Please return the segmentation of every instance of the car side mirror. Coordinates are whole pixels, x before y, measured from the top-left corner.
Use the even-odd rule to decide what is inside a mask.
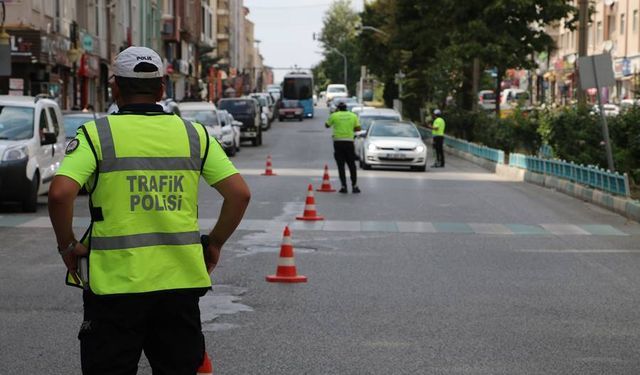
[[[47,132],[42,133],[42,135],[43,135],[41,139],[41,145],[48,145],[55,144],[57,141],[57,137],[55,133]]]

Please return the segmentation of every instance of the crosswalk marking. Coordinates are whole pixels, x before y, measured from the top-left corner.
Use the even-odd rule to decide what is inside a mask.
[[[246,219],[241,222],[238,230],[277,232],[282,231],[285,225],[289,225],[292,230],[300,231],[351,232],[408,233],[437,234],[524,236],[538,235],[547,236],[624,236],[630,235],[625,229],[603,224],[566,224],[562,223],[526,224],[478,223],[434,222],[412,221],[330,220],[307,222],[279,218],[271,220],[263,219]],[[51,228],[49,217],[17,214],[9,216],[0,216],[0,227],[11,228]],[[199,224],[203,231],[210,230],[216,223],[217,218],[199,218]],[[90,223],[90,217],[74,217],[74,227],[80,229],[86,229]],[[638,235],[637,231],[632,230],[631,235]]]

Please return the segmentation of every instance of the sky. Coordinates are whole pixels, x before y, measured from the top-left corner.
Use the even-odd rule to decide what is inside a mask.
[[[260,40],[259,46],[260,52],[264,58],[265,65],[275,68],[287,68],[284,70],[274,69],[275,82],[279,83],[288,69],[296,66],[302,68],[309,68],[314,66],[322,59],[322,55],[317,52],[323,51],[319,42],[313,40],[313,33],[321,33],[324,15],[333,1],[329,0],[244,0],[244,4],[250,11],[248,18],[255,23],[254,38]],[[353,9],[359,12],[363,10],[363,0],[351,0]]]

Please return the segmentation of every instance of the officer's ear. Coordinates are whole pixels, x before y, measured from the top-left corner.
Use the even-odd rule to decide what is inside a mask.
[[[163,77],[159,88],[155,95],[155,101],[157,102],[161,101],[164,95],[165,86],[165,82],[164,77]]]

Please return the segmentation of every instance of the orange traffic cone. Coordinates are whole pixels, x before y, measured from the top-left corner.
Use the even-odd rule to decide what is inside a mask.
[[[291,234],[288,226],[286,226],[284,230],[282,243],[277,268],[276,275],[270,275],[266,276],[266,281],[271,282],[278,282],[291,283],[306,282],[308,277],[301,275],[297,275],[297,272],[295,264],[293,246],[291,242]]]
[[[315,191],[324,192],[335,192],[336,190],[332,188],[330,181],[329,173],[328,171],[328,167],[325,163],[323,179],[321,187]]]
[[[310,183],[308,186],[308,194],[307,194],[303,216],[296,217],[297,220],[304,220],[311,221],[320,220],[324,220],[324,217],[317,215],[315,204],[315,201],[313,193],[313,187]]]
[[[204,353],[203,361],[199,368],[197,370],[197,375],[212,375],[213,373],[213,368],[209,357],[206,351]]]
[[[273,173],[272,166],[272,162],[271,155],[268,155],[267,158],[266,163],[266,167],[265,172],[261,175],[266,176],[274,176],[277,174]]]

